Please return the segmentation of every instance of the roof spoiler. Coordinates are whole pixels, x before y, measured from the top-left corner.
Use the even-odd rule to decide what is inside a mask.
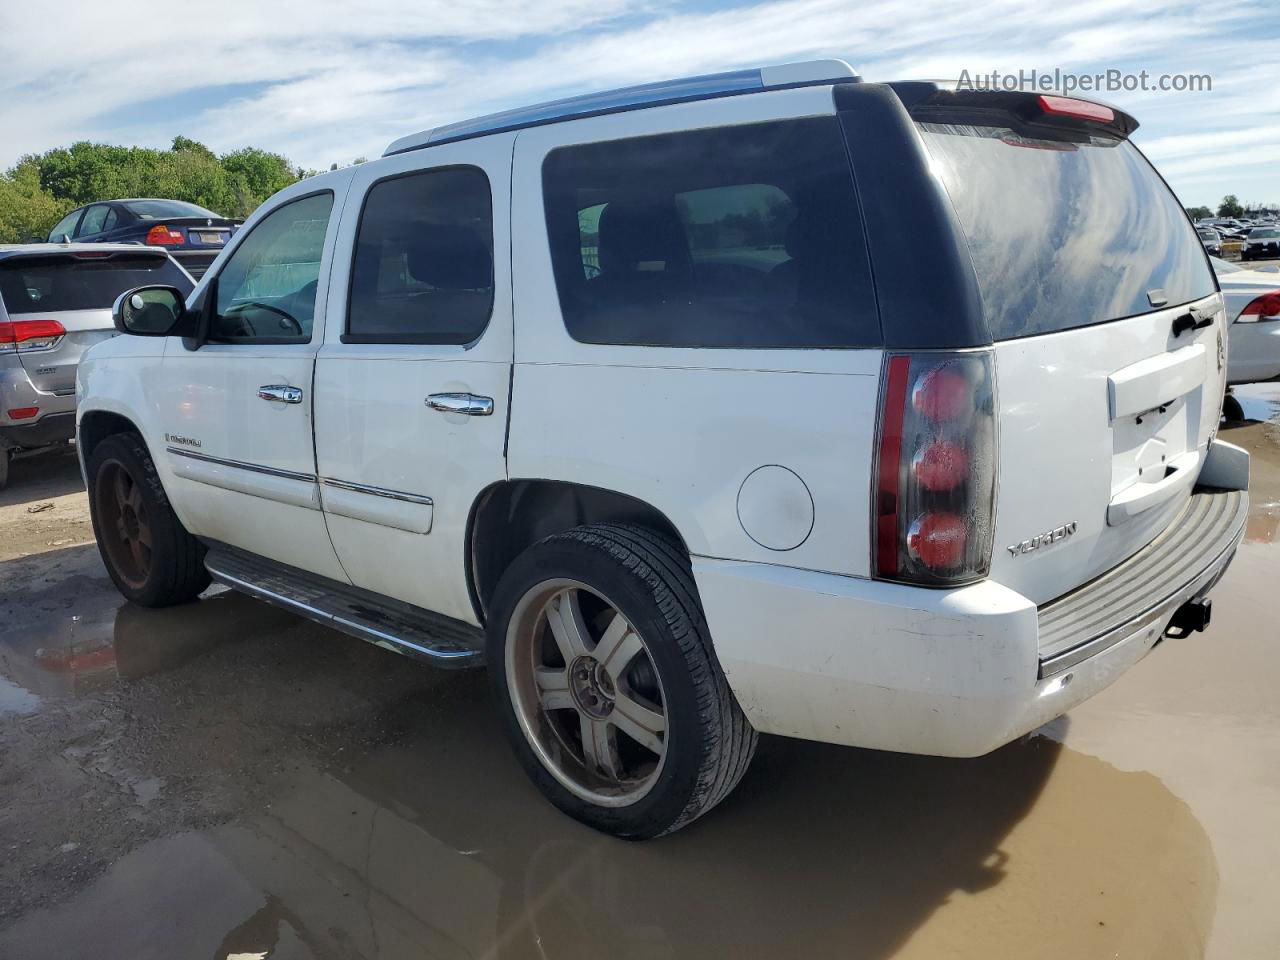
[[[914,120],[948,123],[964,122],[978,124],[1014,120],[1017,125],[1062,135],[1071,132],[1086,134],[1100,133],[1126,140],[1140,125],[1131,115],[1110,104],[1057,93],[1019,90],[1005,91],[958,89],[952,84],[927,81],[889,83]]]

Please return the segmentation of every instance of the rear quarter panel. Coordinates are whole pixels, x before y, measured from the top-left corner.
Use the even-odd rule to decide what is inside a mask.
[[[522,131],[517,139],[512,214],[515,350],[508,459],[510,477],[569,481],[624,493],[653,505],[675,525],[693,555],[765,562],[856,575],[868,574],[871,463],[882,352],[878,350],[727,350],[599,345],[576,342],[565,330],[553,277],[542,198],[541,161],[554,146],[685,129],[834,113],[830,90],[799,89],[637,111]],[[747,494],[747,511],[776,520],[800,542],[788,549],[772,549],[749,536],[740,519],[740,490],[754,470],[783,466],[802,480],[808,497],[766,484]]]

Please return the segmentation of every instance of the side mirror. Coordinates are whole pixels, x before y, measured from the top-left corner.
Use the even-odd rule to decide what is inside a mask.
[[[195,336],[198,318],[186,310],[184,296],[177,288],[170,286],[152,285],[134,288],[120,295],[114,303],[112,313],[114,326],[122,333],[141,336]]]

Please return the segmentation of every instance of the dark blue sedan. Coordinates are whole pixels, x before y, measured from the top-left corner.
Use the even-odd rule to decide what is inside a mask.
[[[192,203],[166,199],[136,198],[96,202],[71,211],[50,232],[48,241],[55,243],[71,241],[88,242],[137,243],[165,248],[195,279],[201,277],[243,220],[226,218]]]

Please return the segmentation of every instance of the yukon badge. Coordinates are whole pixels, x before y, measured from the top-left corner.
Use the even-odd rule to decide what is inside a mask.
[[[1066,539],[1075,533],[1077,528],[1077,521],[1072,521],[1050,531],[1043,533],[1014,545],[1010,545],[1006,549],[1015,557],[1035,551]]]

